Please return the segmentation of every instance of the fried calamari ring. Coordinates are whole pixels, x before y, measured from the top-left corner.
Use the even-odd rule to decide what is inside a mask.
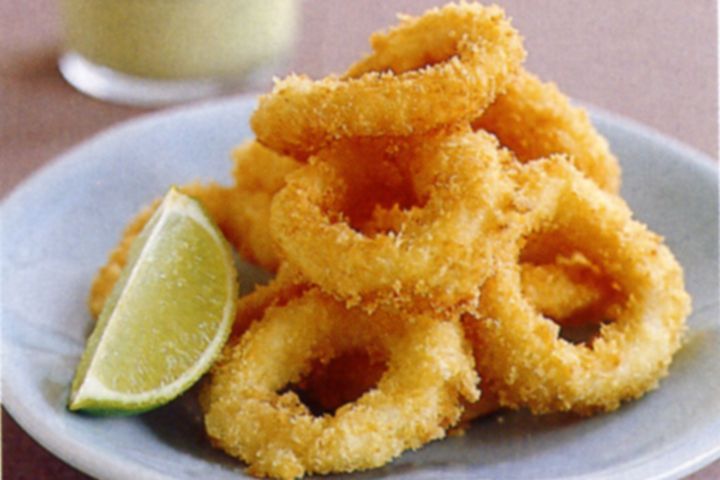
[[[575,281],[568,270],[557,265],[539,265],[524,263],[521,268],[521,275],[523,294],[534,307],[548,317],[555,319],[568,317],[577,311],[583,309],[586,305],[594,303],[600,298],[601,292],[590,284]]]
[[[684,288],[682,270],[661,238],[633,219],[630,211],[622,199],[604,192],[565,161],[554,158],[528,164],[526,182],[517,204],[528,209],[525,226],[504,264],[483,286],[478,317],[465,319],[466,330],[474,342],[477,367],[484,382],[499,398],[502,405],[516,408],[527,407],[536,413],[571,410],[581,414],[613,410],[624,400],[639,397],[657,385],[659,379],[664,376],[674,353],[680,346],[686,317],[690,308],[690,299]],[[544,233],[557,240],[561,249],[577,249],[617,283],[628,299],[613,314],[613,323],[602,325],[599,335],[589,344],[572,344],[558,337],[559,326],[539,313],[522,294],[520,264],[525,238]]]
[[[287,264],[282,264],[272,281],[263,285],[256,285],[254,290],[250,294],[240,296],[237,303],[236,316],[227,345],[236,344],[253,322],[261,317],[268,308],[276,306],[281,306],[300,296],[310,287],[297,271]]]
[[[373,53],[351,67],[343,77],[329,76],[320,81],[293,75],[277,82],[272,92],[260,98],[259,105],[251,119],[251,125],[261,143],[279,152],[299,158],[305,158],[335,140],[351,137],[400,136],[421,134],[462,120],[469,121],[478,116],[504,88],[507,81],[518,69],[525,56],[521,38],[512,27],[501,8],[462,3],[428,11],[420,17],[401,16],[401,23],[386,33],[376,33],[371,38]]]
[[[300,381],[297,387],[301,397],[308,406],[313,406],[323,413],[332,413],[345,404],[353,402],[367,392],[373,389],[387,369],[386,358],[380,354],[372,355],[365,351],[359,350],[343,353],[327,362],[315,362],[307,376]]]
[[[295,265],[308,279],[328,292],[353,304],[362,301],[371,307],[378,300],[404,301],[419,307],[424,300],[438,306],[476,300],[481,283],[493,272],[496,254],[509,230],[502,213],[504,205],[509,205],[515,185],[506,171],[515,162],[507,150],[499,149],[495,138],[486,133],[463,130],[449,135],[441,134],[410,143],[397,151],[381,151],[374,156],[391,155],[391,164],[406,165],[416,205],[396,213],[403,218],[397,231],[367,235],[351,226],[342,207],[357,176],[345,179],[337,162],[374,167],[380,160],[369,158],[365,150],[340,142],[323,151],[307,165],[288,176],[287,186],[276,195],[271,210],[271,231],[287,261]]]
[[[521,271],[523,293],[531,304],[541,312],[562,325],[596,323],[602,320],[602,316],[610,302],[617,301],[617,295],[612,283],[607,280],[597,268],[577,253],[570,257],[562,256],[546,259],[542,262],[523,261]],[[395,207],[389,209],[376,207],[369,221],[364,223],[362,231],[368,235],[376,235],[383,232],[393,232],[398,230],[403,214],[402,210]]]
[[[620,167],[617,159],[610,151],[607,141],[594,128],[585,110],[572,105],[569,99],[552,83],[544,83],[531,73],[521,70],[514,80],[508,83],[506,92],[498,96],[493,104],[489,106],[479,118],[473,121],[473,127],[486,130],[496,135],[502,144],[512,150],[520,160],[525,162],[545,157],[555,153],[570,154],[573,165],[609,193],[618,193],[620,184]]]
[[[463,402],[463,414],[455,427],[448,431],[448,436],[462,436],[470,427],[472,422],[480,418],[488,416],[499,412],[502,408],[497,398],[492,391],[487,389],[481,382],[481,388],[482,394],[479,400],[472,402]]]
[[[576,255],[570,258],[562,257],[557,258],[554,263],[535,264],[528,262],[521,263],[521,272],[522,292],[528,303],[541,313],[563,327],[570,325],[583,327],[598,324],[608,310],[608,302],[614,298],[612,287],[603,277],[598,270],[583,257]],[[502,408],[499,399],[490,386],[481,383],[482,395],[479,401],[465,405],[462,417],[456,430],[460,433],[466,429],[473,420],[495,413]]]
[[[274,194],[285,185],[285,177],[302,164],[289,157],[280,155],[264,147],[255,141],[249,141],[233,150],[232,155],[234,161],[233,176],[235,180],[235,201],[227,203],[225,216],[230,228],[223,229],[229,240],[244,258],[270,271],[276,271],[280,263],[278,252],[270,233],[269,223],[270,205]]]
[[[322,473],[353,471],[383,465],[407,449],[413,449],[445,435],[445,430],[457,421],[461,413],[460,398],[477,399],[477,377],[473,367],[472,356],[459,323],[418,315],[399,319],[393,314],[377,312],[370,317],[357,309],[351,310],[315,288],[281,307],[267,309],[262,320],[254,322],[237,345],[226,348],[215,366],[204,396],[206,431],[215,444],[230,454],[247,461],[250,474],[294,479],[307,472]],[[387,369],[375,388],[352,403],[344,405],[332,415],[314,416],[293,392],[278,393],[308,372],[313,360],[330,359],[342,353],[357,349],[387,352]]]
[[[327,362],[315,362],[311,370],[296,387],[302,397],[308,404],[324,412],[332,412],[342,405],[355,400],[374,387],[387,369],[385,355],[370,355],[365,351],[359,350],[341,354]],[[238,298],[237,313],[232,332],[228,341],[228,345],[236,344],[249,327],[254,321],[263,317],[265,310],[285,305],[290,301],[299,297],[310,287],[288,264],[282,264],[274,279],[266,285],[259,285],[250,293]],[[206,394],[208,390],[201,390],[201,402],[204,410],[209,409],[209,399]]]
[[[525,297],[531,305],[545,316],[551,318],[562,325],[576,321],[589,322],[601,320],[602,313],[612,301],[617,301],[618,294],[612,282],[595,266],[590,264],[579,254],[572,257],[560,256],[551,263],[536,264],[529,262],[522,262],[521,269],[522,290]]]

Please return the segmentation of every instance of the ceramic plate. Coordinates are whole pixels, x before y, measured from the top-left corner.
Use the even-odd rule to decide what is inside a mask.
[[[65,408],[70,381],[92,323],[85,304],[90,280],[116,242],[126,222],[142,206],[172,185],[193,179],[230,181],[229,149],[251,135],[247,122],[255,101],[250,97],[158,113],[117,127],[85,143],[55,161],[12,192],[2,205],[2,298],[3,401],[9,412],[30,435],[63,460],[95,477],[113,479],[236,479],[243,476],[243,465],[208,447],[191,395],[149,414],[124,418],[96,418],[69,413]],[[383,468],[352,477],[417,478],[575,479],[579,478],[632,479],[678,478],[720,457],[720,326],[718,322],[718,181],[714,160],[631,122],[594,110],[594,121],[609,140],[623,167],[623,194],[638,218],[663,235],[683,266],[694,307],[686,346],[679,352],[661,388],[611,414],[580,420],[570,416],[533,417],[519,413],[478,420],[467,435],[434,443]],[[247,269],[248,284],[258,272]]]

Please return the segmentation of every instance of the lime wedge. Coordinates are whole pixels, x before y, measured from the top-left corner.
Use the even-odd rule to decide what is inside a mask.
[[[235,316],[237,292],[237,279],[231,251],[222,234],[197,201],[171,188],[155,213],[131,247],[128,263],[108,299],[87,344],[72,384],[69,405],[70,410],[85,410],[103,413],[137,413],[163,405],[187,390],[211,365],[227,339]]]

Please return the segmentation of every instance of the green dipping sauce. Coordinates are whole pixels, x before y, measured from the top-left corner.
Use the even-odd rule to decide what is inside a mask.
[[[293,0],[60,0],[66,31],[66,48],[78,53],[91,62],[134,76],[161,79],[196,79],[240,76],[288,52],[294,38],[297,14],[297,2]]]

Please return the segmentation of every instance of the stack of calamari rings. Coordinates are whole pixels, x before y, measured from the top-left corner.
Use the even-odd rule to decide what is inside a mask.
[[[537,414],[569,411],[584,415],[611,410],[655,387],[680,345],[691,302],[684,288],[682,270],[660,237],[635,220],[619,194],[619,164],[582,109],[573,106],[559,90],[525,70],[522,40],[500,8],[462,2],[431,10],[419,17],[402,17],[398,26],[371,36],[372,53],[349,68],[345,74],[316,81],[296,75],[277,81],[272,92],[262,97],[250,123],[258,138],[235,149],[234,187],[192,184],[184,189],[200,199],[241,255],[277,273],[273,281],[240,299],[235,330],[200,395],[208,435],[216,446],[246,462],[252,475],[291,479],[309,473],[347,472],[381,466],[403,452],[442,437],[460,421],[498,408],[527,409]],[[91,305],[97,312],[124,262],[127,244],[146,221],[152,206],[135,220],[92,286]]]

